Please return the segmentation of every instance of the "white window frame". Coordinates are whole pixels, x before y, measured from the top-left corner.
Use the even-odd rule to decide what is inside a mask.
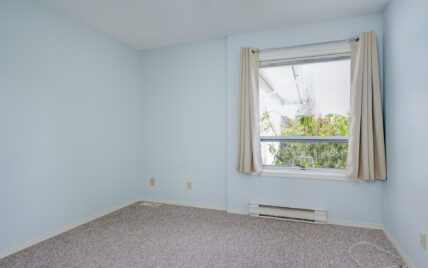
[[[317,179],[328,180],[351,181],[346,177],[344,169],[324,168],[316,168],[306,169],[291,167],[267,165],[263,165],[262,176],[284,177],[291,178]],[[299,64],[321,62],[334,61],[351,58],[351,53],[340,51],[341,52],[334,53],[296,57],[281,58],[265,60],[259,60],[259,68]],[[260,143],[269,141],[278,142],[284,141],[297,142],[318,143],[316,142],[348,143],[348,136],[271,136],[260,136]]]

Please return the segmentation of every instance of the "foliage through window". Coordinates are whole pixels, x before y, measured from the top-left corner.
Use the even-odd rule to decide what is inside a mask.
[[[259,70],[260,131],[263,163],[266,166],[279,167],[291,167],[303,169],[320,168],[332,168],[341,169],[345,168],[348,146],[347,139],[348,133],[350,102],[350,61],[349,57],[327,59],[277,64],[274,60],[274,64],[262,63]]]

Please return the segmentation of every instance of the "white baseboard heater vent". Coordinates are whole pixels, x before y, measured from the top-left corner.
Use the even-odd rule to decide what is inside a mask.
[[[326,210],[321,210],[302,208],[298,208],[278,206],[254,204],[249,203],[249,212],[250,216],[255,216],[259,217],[286,220],[298,221],[314,223],[326,223],[327,219],[327,215]]]

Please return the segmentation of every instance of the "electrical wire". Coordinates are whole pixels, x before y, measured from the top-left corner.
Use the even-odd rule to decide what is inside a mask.
[[[402,259],[401,256],[395,254],[391,252],[377,246],[372,243],[364,241],[362,241],[354,244],[348,249],[348,253],[351,258],[360,268],[364,268],[354,257],[352,254],[352,250],[355,246],[365,244],[367,244],[381,251],[399,259]],[[407,268],[407,266],[405,265],[394,265],[392,266],[388,266],[384,268]]]

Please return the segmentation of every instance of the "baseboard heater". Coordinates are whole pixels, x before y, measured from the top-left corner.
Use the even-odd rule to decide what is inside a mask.
[[[250,216],[255,216],[259,217],[286,220],[307,222],[314,223],[326,223],[327,219],[327,215],[326,210],[320,210],[304,208],[300,208],[281,206],[276,206],[259,204],[249,203],[249,212]]]

